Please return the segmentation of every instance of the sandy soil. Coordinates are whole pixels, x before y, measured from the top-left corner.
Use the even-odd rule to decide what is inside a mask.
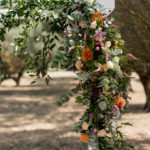
[[[0,150],[83,150],[87,149],[86,145],[79,140],[79,135],[70,131],[71,126],[78,120],[80,116],[83,112],[83,107],[78,105],[74,103],[73,97],[70,102],[64,105],[60,108],[56,107],[55,103],[59,96],[76,85],[76,81],[71,78],[74,74],[66,72],[67,73],[61,72],[52,72],[51,75],[53,79],[47,87],[43,80],[39,80],[37,84],[33,85],[29,85],[32,79],[26,75],[22,78],[20,87],[14,87],[15,83],[11,80],[4,81],[0,89]],[[135,150],[150,150],[150,114],[143,111],[143,106],[145,102],[145,95],[142,86],[137,77],[136,79],[132,80],[132,85],[134,92],[130,93],[131,98],[132,96],[132,101],[129,108],[129,113],[123,117],[123,121],[129,121],[133,123],[133,127],[125,127],[123,130],[126,135],[126,138],[136,146]]]

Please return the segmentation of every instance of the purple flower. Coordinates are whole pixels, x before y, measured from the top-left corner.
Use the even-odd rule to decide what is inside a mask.
[[[90,117],[89,122],[92,123],[94,117],[94,113],[90,113],[89,116]]]
[[[96,29],[96,33],[94,37],[96,41],[102,42],[104,39],[106,35],[106,32],[102,32],[99,28],[97,31]]]
[[[94,128],[93,131],[93,133],[97,133],[97,129]]]
[[[127,56],[135,60],[138,60],[138,58],[137,58],[131,54],[130,53],[125,56]]]

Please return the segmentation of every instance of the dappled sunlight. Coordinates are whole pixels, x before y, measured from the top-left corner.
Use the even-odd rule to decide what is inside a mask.
[[[15,87],[9,83],[7,86],[3,84],[0,88],[0,104],[1,102],[0,109],[0,149],[5,150],[28,150],[26,149],[33,150],[86,150],[86,145],[80,141],[78,134],[72,132],[71,128],[74,124],[79,118],[84,111],[84,107],[75,103],[73,97],[69,102],[65,104],[61,107],[57,107],[55,103],[59,96],[64,93],[68,90],[76,86],[77,81],[72,78],[75,75],[69,73],[67,78],[67,71],[63,74],[61,71],[60,75],[57,71],[55,79],[55,74],[51,74],[53,77],[53,79],[47,87],[44,82],[41,78],[35,85],[29,85],[32,79],[26,75],[22,78],[20,87]],[[126,127],[122,130],[127,136],[127,140],[138,146],[137,150],[149,150],[150,128],[149,124],[150,120],[150,114],[145,113],[143,110],[143,106],[145,102],[145,95],[142,86],[136,74],[136,79],[132,80],[131,84],[134,92],[129,92],[132,99],[131,103],[128,109],[129,113],[123,117],[123,122],[129,121],[129,122],[133,123],[133,127]]]

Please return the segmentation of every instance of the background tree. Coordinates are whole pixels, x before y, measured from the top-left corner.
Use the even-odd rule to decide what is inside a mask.
[[[121,26],[121,30],[123,38],[126,42],[126,46],[130,51],[132,53],[137,57],[140,59],[134,63],[134,67],[135,71],[139,74],[141,81],[144,87],[147,98],[147,101],[144,108],[148,111],[150,111],[150,60],[149,56],[150,52],[150,7],[150,1],[148,0],[126,0],[124,1],[120,0],[116,0],[116,8],[112,15],[115,19],[116,20],[116,24]]]
[[[23,32],[22,31],[23,21],[22,19],[22,24],[19,28],[14,26],[10,31],[7,31],[5,38],[6,39],[5,41],[1,43],[2,47],[2,50],[0,54],[1,57],[3,62],[4,63],[0,64],[0,74],[1,78],[0,83],[5,80],[9,79],[13,79],[16,83],[17,87],[18,86],[21,78],[25,69],[26,62],[25,64],[25,62],[27,58],[23,56],[22,57],[18,57],[16,54],[17,50],[18,52],[18,48],[15,44],[15,43],[14,39],[20,37],[19,33]],[[39,49],[43,47],[42,34],[43,34],[41,30],[42,29],[42,25],[40,23],[36,28],[36,29],[30,31],[29,37],[26,44],[28,53],[29,54],[31,58],[35,59],[35,54],[37,51]],[[51,60],[51,56],[48,60],[48,65]]]

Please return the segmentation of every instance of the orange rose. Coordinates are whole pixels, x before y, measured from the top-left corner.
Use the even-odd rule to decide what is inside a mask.
[[[126,104],[125,99],[121,97],[120,97],[116,99],[115,98],[116,103],[119,108],[123,108]]]
[[[84,141],[82,142],[88,143],[88,135],[84,133],[83,132],[80,136],[81,141]]]
[[[97,12],[95,12],[95,13],[91,15],[91,20],[93,21],[97,21],[95,20],[101,21],[101,25],[103,25],[103,15],[101,13]]]
[[[84,49],[81,54],[82,58],[82,59],[84,62],[89,61],[93,59],[93,52],[89,49],[91,48],[84,48]]]

